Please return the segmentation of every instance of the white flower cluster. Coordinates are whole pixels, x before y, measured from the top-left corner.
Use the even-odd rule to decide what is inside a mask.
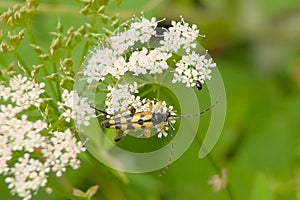
[[[216,66],[212,59],[207,59],[206,54],[202,55],[198,54],[195,50],[198,44],[196,40],[199,36],[199,31],[195,23],[191,26],[182,19],[178,22],[172,21],[171,25],[168,29],[164,29],[163,35],[157,35],[156,29],[158,22],[154,17],[150,20],[143,17],[139,18],[134,18],[128,30],[122,32],[107,39],[106,46],[99,46],[94,49],[89,56],[83,69],[83,77],[89,84],[93,81],[104,81],[106,75],[110,75],[118,79],[128,71],[132,72],[136,75],[145,74],[154,74],[161,73],[169,67],[167,60],[171,58],[173,53],[181,53],[181,60],[173,62],[175,69],[173,83],[180,82],[184,84],[188,87],[195,86],[197,81],[203,84],[205,80],[210,79],[211,69]],[[159,45],[152,47],[150,39],[153,37],[160,38]],[[148,42],[150,46],[137,49],[133,46],[138,43],[142,44]]]
[[[5,179],[6,183],[8,183],[8,188],[12,190],[11,191],[12,193],[16,193],[25,200],[27,200],[31,199],[32,195],[32,193],[36,193],[40,187],[44,187],[46,185],[47,181],[47,173],[49,173],[50,169],[50,168],[40,161],[36,159],[30,158],[30,156],[27,152],[24,156],[19,158],[18,160],[10,170],[10,173],[14,176],[11,176]]]
[[[19,151],[24,150],[27,152],[32,152],[36,149],[45,146],[45,138],[39,133],[47,127],[46,123],[40,120],[33,122],[27,120],[27,115],[22,115],[20,120],[16,115],[22,110],[18,107],[14,107],[10,104],[8,105],[1,105],[0,110],[0,141],[1,145],[0,152],[0,160],[1,164],[0,169],[0,173],[4,173],[7,169],[6,161],[10,160],[12,155],[13,151]]]
[[[196,81],[199,81],[202,85],[206,79],[209,80],[211,79],[211,68],[216,67],[216,65],[213,61],[212,59],[207,59],[206,60],[205,55],[201,55],[193,51],[190,54],[182,56],[182,59],[178,62],[176,64],[177,67],[175,69],[174,76],[172,81],[173,83],[180,82],[187,85],[185,86],[188,87],[193,87],[196,85]]]
[[[159,49],[148,50],[148,49],[144,47],[140,50],[136,51],[133,51],[131,55],[127,64],[128,70],[134,72],[134,75],[145,74],[149,73],[150,74],[154,74],[161,73],[168,68],[167,59],[169,59],[172,55],[172,54],[160,51]]]
[[[196,25],[194,23],[190,28],[190,25],[184,21],[184,20],[181,16],[181,21],[178,22],[174,21],[171,22],[171,26],[170,28],[165,30],[163,34],[163,40],[159,41],[162,46],[161,48],[165,51],[170,52],[178,52],[178,50],[183,49],[188,53],[192,50],[190,49],[195,49],[197,45],[196,40],[198,38],[199,34],[199,30],[198,30]]]
[[[67,165],[77,169],[80,163],[77,158],[77,154],[85,150],[81,142],[78,142],[69,129],[62,132],[55,132],[51,133],[47,129],[49,125],[42,120],[30,121],[28,115],[24,114],[29,112],[28,109],[33,106],[39,107],[41,103],[46,100],[40,97],[43,92],[44,83],[39,84],[29,78],[18,75],[11,78],[7,87],[0,83],[0,100],[1,104],[0,109],[0,174],[6,176],[6,181],[11,192],[26,200],[30,199],[40,188],[46,185],[48,177],[48,173],[55,172],[57,176],[61,176],[61,172],[65,172]]]
[[[99,48],[94,50],[90,57],[87,61],[87,64],[83,71],[83,74],[89,84],[93,81],[102,81],[104,80],[106,75],[109,74],[117,78],[120,78],[120,76],[124,75],[125,72],[128,71],[126,67],[126,63],[125,59],[121,56],[118,56],[112,49],[106,48]]]
[[[56,176],[59,177],[66,171],[66,167],[70,165],[73,169],[77,169],[80,165],[80,162],[77,158],[77,154],[85,150],[82,143],[77,141],[69,129],[64,132],[53,132],[51,138],[49,139],[44,136],[39,136],[42,140],[40,147],[34,150],[42,154],[38,160],[35,155],[33,159],[31,156],[31,152],[26,153],[21,157],[19,157],[17,163],[16,161],[12,167],[8,167],[6,163],[4,163],[6,166],[3,174],[8,177],[4,180],[8,183],[8,187],[14,195],[16,193],[17,195],[26,200],[30,199],[33,194],[37,193],[38,189],[45,186],[47,182],[49,172],[55,172]],[[6,153],[1,155],[1,160],[5,160],[9,161],[12,157],[12,151],[9,151],[10,154]],[[10,150],[6,144],[6,151]],[[5,156],[10,158],[5,158]]]
[[[32,192],[36,191],[39,187],[44,186],[44,183],[47,182],[47,177],[43,175],[49,171],[39,160],[33,159],[28,160],[29,154],[27,153],[33,153],[36,149],[43,148],[46,144],[46,138],[39,133],[44,130],[48,125],[40,120],[34,122],[28,121],[26,115],[22,115],[20,120],[16,115],[23,109],[19,107],[13,107],[10,103],[6,106],[1,104],[0,113],[0,173],[8,176],[5,181],[9,184],[9,188],[13,194],[16,193],[21,197],[25,199],[30,199]],[[15,158],[14,152],[23,151],[27,152],[24,158],[19,158],[12,168],[9,163]]]
[[[43,157],[46,157],[45,165],[47,166],[51,166],[51,171],[56,173],[57,178],[58,177],[62,176],[62,173],[66,171],[66,166],[70,165],[73,169],[75,169],[79,168],[80,164],[80,162],[77,158],[77,154],[86,150],[83,146],[82,142],[78,141],[77,140],[69,129],[65,130],[67,131],[62,132],[56,131],[52,133],[50,140],[46,146],[41,150]]]
[[[138,86],[136,82],[135,82],[131,84],[123,84],[125,85],[119,84],[116,87],[108,86],[109,93],[107,93],[107,97],[105,103],[106,107],[106,111],[109,115],[114,116],[118,115],[117,114],[126,110],[132,105],[133,106],[137,106],[139,101],[139,97],[135,97],[134,93],[138,92],[137,87],[138,89]],[[129,111],[128,112],[124,112],[124,114],[128,113]]]
[[[77,92],[73,90],[69,92],[68,90],[64,90],[62,96],[62,98],[63,102],[58,102],[59,109],[64,110],[63,114],[62,112],[62,117],[64,117],[67,122],[71,122],[71,119],[75,120],[76,124],[80,126],[82,124],[86,126],[90,125],[89,124],[89,120],[96,117],[94,109],[90,107],[90,103],[86,97],[80,97]]]
[[[155,31],[157,24],[155,17],[150,20],[142,17],[141,19],[135,18],[133,23],[131,23],[129,29],[115,36],[108,37],[107,43],[108,47],[102,46],[96,47],[86,61],[86,65],[83,70],[83,74],[89,84],[93,81],[103,81],[106,75],[110,73],[113,77],[120,78],[125,72],[129,71],[126,61],[123,54],[129,48],[135,45],[136,42],[146,43],[156,32]]]
[[[44,83],[40,83],[40,84],[36,83],[32,80],[30,80],[26,77],[22,77],[21,75],[17,75],[17,76],[11,78],[9,82],[9,87],[5,87],[0,85],[0,98],[1,98],[6,101],[8,98],[19,107],[23,109],[27,109],[31,106],[39,107],[43,100],[44,99],[40,98],[40,94],[44,93],[43,89],[45,85]]]
[[[158,23],[154,17],[149,20],[143,17],[139,18],[134,18],[132,23],[130,25],[129,29],[115,36],[110,37],[109,40],[110,45],[111,43],[111,48],[115,51],[117,55],[120,55],[124,53],[130,47],[134,46],[135,43],[138,42],[144,43],[149,41],[152,36],[156,34],[155,28],[156,29]]]

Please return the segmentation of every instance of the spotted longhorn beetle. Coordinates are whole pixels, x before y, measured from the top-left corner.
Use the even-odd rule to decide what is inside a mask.
[[[172,128],[170,121],[169,122],[170,118],[183,118],[194,117],[199,116],[207,112],[216,106],[219,102],[220,96],[219,96],[216,102],[201,112],[189,115],[175,115],[171,114],[168,110],[166,113],[162,113],[158,112],[162,104],[162,101],[159,101],[158,104],[152,113],[153,106],[152,102],[148,99],[147,102],[149,106],[147,111],[137,112],[135,108],[131,107],[131,108],[121,112],[120,114],[127,111],[130,111],[130,114],[123,116],[118,117],[114,117],[111,119],[105,120],[101,122],[101,126],[105,128],[115,129],[115,136],[114,141],[117,142],[126,136],[130,130],[144,130],[144,133],[147,139],[151,136],[151,131],[152,127],[157,125],[162,129],[160,130],[165,130],[165,121]],[[169,158],[168,163],[160,175],[161,176],[165,174],[171,162],[174,148],[174,143],[172,134],[170,134],[171,138],[171,150]],[[97,111],[104,114],[108,115],[108,113],[102,110],[92,107]],[[118,135],[118,130],[124,131]]]

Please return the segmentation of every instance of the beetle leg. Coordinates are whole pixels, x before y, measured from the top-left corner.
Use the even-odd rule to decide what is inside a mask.
[[[151,112],[152,112],[153,106],[152,102],[148,99],[146,101],[149,106],[148,111]]]
[[[158,125],[161,130],[165,130],[165,124],[163,123],[162,123],[158,124]]]
[[[125,131],[119,134],[118,135],[118,131],[116,128],[116,132],[115,136],[114,141],[117,142],[121,140],[123,138],[128,134],[129,130],[125,130]]]
[[[162,100],[160,100],[157,104],[157,105],[154,112],[156,112],[161,108],[162,104]]]
[[[146,138],[150,138],[151,134],[151,129],[146,129],[144,130],[145,132],[144,133]]]
[[[136,110],[132,105],[131,107],[122,111],[120,111],[114,114],[114,116],[123,114],[124,113],[128,111],[130,111],[130,114],[135,114]]]
[[[119,129],[115,129],[115,135],[114,139],[115,143],[117,139],[118,142],[117,138],[119,137],[118,130]]]

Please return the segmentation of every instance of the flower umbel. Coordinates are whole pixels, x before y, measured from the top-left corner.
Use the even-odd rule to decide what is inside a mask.
[[[4,180],[10,185],[8,187],[11,189],[12,193],[16,193],[21,197],[26,200],[31,198],[32,197],[32,193],[36,193],[39,188],[45,186],[47,182],[47,175],[50,170],[50,168],[45,164],[36,159],[30,158],[30,156],[27,152],[24,156],[19,158],[18,160],[10,170],[10,173],[13,174]]]
[[[30,199],[32,195],[37,193],[38,189],[45,186],[47,182],[49,173],[54,172],[59,178],[65,170],[68,165],[75,169],[79,167],[80,162],[77,158],[78,154],[85,150],[82,143],[76,139],[69,129],[62,131],[50,131],[50,126],[43,117],[47,115],[41,111],[40,105],[50,99],[41,98],[40,95],[44,93],[44,83],[38,83],[31,79],[21,75],[17,75],[10,79],[8,86],[0,84],[0,100],[2,105],[0,107],[0,174],[6,176],[6,181],[11,192],[26,200]],[[72,119],[76,119],[86,124],[89,118],[86,115],[88,109],[86,109],[86,99],[80,98],[74,93],[70,94],[67,92],[63,93],[64,102],[63,106],[71,109],[74,101],[76,105],[80,104],[81,106],[71,110],[73,112]],[[35,109],[40,113],[39,119],[32,120],[30,117],[30,112]],[[91,118],[93,113],[88,113]]]
[[[130,106],[134,104],[136,106],[135,109],[139,109],[140,104],[139,101],[139,97],[135,97],[134,94],[138,92],[138,86],[136,82],[135,82],[131,84],[124,84],[126,85],[119,84],[114,87],[112,86],[108,86],[109,93],[107,93],[107,98],[105,102],[106,108],[107,106],[106,111],[109,115],[113,116],[117,116],[121,111],[124,114],[128,114],[129,110],[128,112],[123,112],[123,111],[127,110]]]
[[[174,77],[172,81],[173,83],[180,82],[186,85],[186,87],[193,87],[195,86],[197,81],[200,81],[201,84],[204,84],[205,79],[210,80],[211,78],[211,68],[217,67],[216,66],[216,64],[210,59],[205,58],[205,55],[201,55],[193,51],[190,54],[182,56],[182,58],[178,63],[177,61],[175,70],[174,74]]]
[[[19,74],[10,79],[9,83],[9,87],[0,86],[0,99],[2,96],[3,100],[6,100],[10,97],[12,102],[16,104],[19,107],[23,109],[27,109],[31,106],[40,107],[38,106],[42,103],[43,99],[39,97],[41,95],[40,94],[44,93],[44,89],[45,84],[43,83],[38,84],[32,80],[31,80],[26,77],[24,77]]]
[[[197,45],[196,39],[200,36],[197,26],[193,24],[192,26],[185,22],[183,18],[178,22],[172,21],[170,28],[164,30],[162,35],[158,35],[156,31],[158,23],[155,18],[149,20],[143,17],[138,18],[134,18],[128,29],[115,35],[110,36],[105,43],[95,48],[87,59],[83,71],[83,79],[86,79],[89,84],[93,81],[104,81],[106,76],[110,75],[119,80],[126,72],[131,72],[136,76],[143,74],[159,74],[170,67],[174,73],[173,83],[180,82],[184,84],[188,87],[192,87],[196,85],[196,81],[200,81],[202,85],[207,80],[211,80],[211,68],[215,67],[216,65],[211,58],[207,58],[207,52],[203,55],[195,52]],[[181,59],[172,63],[170,59],[173,54],[177,54],[180,52]],[[159,39],[159,43],[152,47],[151,44],[151,38]],[[137,47],[136,44],[142,44],[146,42],[150,43],[150,47]]]
[[[66,166],[70,166],[75,169],[76,169],[80,166],[80,162],[77,158],[77,154],[78,154],[86,149],[83,146],[82,142],[78,141],[77,140],[71,132],[70,129],[65,130],[67,131],[62,132],[56,131],[52,133],[52,136],[50,140],[47,144],[41,151],[43,155],[46,159],[45,164],[46,166],[51,168],[51,171],[55,172],[56,176],[58,177],[62,176],[62,173],[66,171]]]
[[[83,125],[88,126],[89,124],[89,120],[96,117],[94,110],[94,109],[90,107],[90,103],[86,97],[80,97],[77,92],[73,90],[69,92],[68,90],[64,90],[62,96],[63,102],[58,102],[58,105],[60,109],[64,111],[61,116],[64,117],[66,122],[71,122],[69,121],[74,120],[79,126],[83,124]]]
[[[187,54],[188,53],[192,50],[190,49],[195,49],[197,45],[196,40],[197,39],[199,35],[199,31],[196,25],[194,23],[191,27],[188,23],[187,24],[181,16],[181,20],[179,22],[173,21],[171,23],[172,26],[163,33],[163,40],[160,41],[161,47],[164,51],[178,52],[181,48],[185,50]]]

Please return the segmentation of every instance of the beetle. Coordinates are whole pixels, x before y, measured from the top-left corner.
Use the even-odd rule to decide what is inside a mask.
[[[153,104],[149,99],[146,101],[149,105],[147,110],[140,112],[136,112],[136,109],[132,107],[117,114],[121,114],[127,111],[131,113],[123,116],[114,117],[114,116],[110,119],[105,120],[100,123],[102,127],[111,129],[115,129],[115,136],[114,141],[117,142],[126,136],[130,130],[143,130],[146,138],[149,138],[151,135],[151,129],[155,126],[159,126],[160,130],[165,130],[166,123],[171,127],[170,120],[172,118],[180,118],[195,117],[203,114],[207,112],[213,108],[219,101],[220,96],[217,101],[213,104],[201,112],[190,115],[175,115],[168,111],[164,113],[158,112],[162,104],[161,99],[158,103],[156,107],[153,112]],[[99,112],[108,115],[106,112],[96,108],[95,109]],[[119,135],[119,130],[123,131]]]
[[[127,111],[130,111],[130,114],[118,117],[114,117],[111,119],[105,120],[101,122],[101,126],[105,128],[115,129],[115,136],[114,141],[117,142],[126,136],[130,130],[144,130],[144,133],[147,139],[151,136],[151,131],[152,127],[157,126],[162,130],[166,130],[165,129],[166,122],[170,126],[172,131],[173,128],[170,122],[170,118],[183,118],[194,117],[199,116],[207,112],[215,107],[219,103],[220,95],[216,102],[201,112],[189,115],[175,115],[168,111],[164,113],[158,112],[162,104],[162,101],[159,101],[153,112],[153,105],[149,98],[146,102],[148,103],[148,110],[140,112],[136,112],[136,109],[132,107],[117,114],[121,114]],[[171,162],[174,148],[174,142],[172,134],[170,134],[171,138],[171,150],[169,158],[168,163],[164,169],[160,174],[160,176],[164,175],[168,169]],[[109,114],[99,109],[92,107],[97,111],[107,115]],[[118,133],[120,129],[122,131],[119,135]]]

